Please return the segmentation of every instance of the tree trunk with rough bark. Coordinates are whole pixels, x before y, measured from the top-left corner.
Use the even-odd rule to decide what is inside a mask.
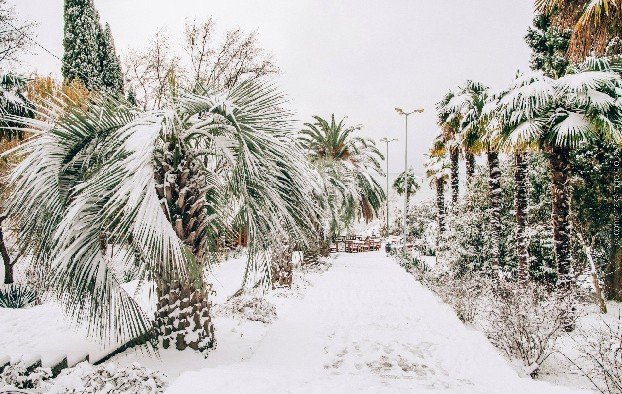
[[[557,280],[557,286],[560,291],[565,292],[570,290],[574,281],[572,274],[570,247],[570,200],[571,196],[569,183],[570,175],[570,157],[569,150],[565,148],[556,147],[551,150],[549,157],[549,161],[551,169],[552,195],[552,213],[554,246],[558,277]]]
[[[459,149],[455,148],[450,151],[451,173],[452,202],[452,206],[455,206],[457,204],[459,195]]]
[[[500,266],[500,254],[501,232],[501,202],[502,192],[500,179],[501,175],[499,164],[498,152],[489,150],[487,153],[487,157],[489,170],[489,191],[490,209],[489,213],[491,236],[491,247],[492,269],[496,271]]]
[[[180,351],[189,348],[198,351],[203,352],[211,348],[215,345],[214,327],[211,318],[211,303],[208,299],[209,287],[205,289],[199,289],[189,281],[161,281],[157,282],[158,308],[156,315],[156,326],[162,345],[166,349],[173,345]]]
[[[525,231],[526,227],[527,193],[526,183],[527,169],[527,162],[525,153],[521,152],[516,152],[514,156],[515,160],[515,173],[516,193],[515,198],[516,238],[517,270],[517,276],[519,283],[523,283],[527,281],[529,276],[528,263],[528,255],[526,237]]]
[[[183,145],[173,139],[162,153],[161,161],[155,177],[157,184],[156,190],[162,203],[162,207],[177,235],[184,243],[195,258],[196,267],[185,267],[191,277],[178,280],[157,279],[158,310],[156,314],[156,327],[165,349],[173,344],[179,351],[188,348],[204,352],[215,345],[214,330],[211,320],[211,303],[209,299],[211,285],[204,283],[202,266],[209,246],[217,241],[206,236],[205,228],[210,224],[210,192],[205,190],[211,190],[196,170],[197,163],[186,160]]]
[[[439,231],[439,238],[444,233],[445,229],[445,209],[444,186],[444,179],[441,177],[437,177],[435,181],[436,191],[437,218]]]
[[[467,181],[467,186],[473,178],[473,177],[475,173],[475,155],[472,153],[467,151],[465,154],[466,173]]]
[[[291,288],[293,277],[292,250],[288,245],[278,245],[273,247],[272,252],[272,288],[287,286]]]

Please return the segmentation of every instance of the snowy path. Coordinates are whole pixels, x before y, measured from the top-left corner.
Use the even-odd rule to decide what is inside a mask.
[[[437,391],[456,393],[561,393],[577,392],[570,389],[518,377],[516,373],[479,332],[466,328],[455,316],[449,307],[443,304],[382,252],[338,256],[330,270],[319,277],[303,299],[292,301],[283,315],[269,327],[265,336],[252,355],[244,361],[183,373],[169,388],[170,393],[216,392],[221,393],[270,393],[427,392]]]

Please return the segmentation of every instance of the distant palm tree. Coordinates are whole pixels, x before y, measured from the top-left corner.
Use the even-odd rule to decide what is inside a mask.
[[[536,9],[544,14],[552,16],[554,21],[562,28],[572,28],[572,34],[569,45],[569,54],[573,60],[580,61],[592,53],[600,56],[604,55],[611,40],[617,37],[622,37],[622,0],[536,0]]]
[[[314,115],[315,123],[307,123],[302,131],[301,144],[308,153],[309,160],[319,173],[324,185],[324,193],[327,210],[330,216],[330,235],[334,234],[342,228],[349,226],[354,219],[358,216],[368,221],[377,215],[386,197],[382,188],[375,177],[384,175],[381,166],[381,162],[384,158],[372,140],[354,135],[356,131],[360,130],[362,126],[347,126],[344,118],[337,122],[334,113],[329,121]]]
[[[503,126],[498,129],[503,144],[510,146],[526,146],[533,145],[547,153],[551,172],[553,233],[558,274],[558,287],[565,292],[575,282],[571,270],[570,241],[570,198],[569,181],[571,169],[570,160],[570,151],[580,144],[590,143],[594,139],[612,140],[622,144],[622,79],[606,59],[588,58],[584,63],[575,67],[564,77],[554,80],[537,71],[519,76],[499,99],[497,112]]]
[[[416,176],[412,168],[408,168],[408,172],[404,172],[400,173],[393,183],[393,187],[398,194],[399,195],[403,195],[407,192],[407,200],[419,190],[421,186],[420,183],[420,178]],[[408,191],[405,190],[405,184],[406,176],[408,179]]]
[[[425,163],[426,176],[430,181],[430,185],[436,192],[436,201],[437,215],[438,233],[437,244],[445,230],[445,217],[446,213],[445,204],[445,184],[449,176],[450,166],[447,161],[444,151],[442,139],[437,138],[431,150]]]
[[[443,141],[443,145],[449,154],[450,164],[452,199],[452,204],[457,204],[459,193],[459,169],[460,147],[459,140],[460,124],[462,119],[461,106],[456,103],[458,97],[450,90],[437,105],[437,121],[441,129],[441,134]],[[467,164],[467,180],[473,175],[474,155],[466,156]]]
[[[527,153],[536,148],[533,140],[512,139],[525,120],[524,117],[517,116],[519,112],[506,108],[501,103],[509,92],[501,92],[491,99],[492,105],[487,109],[491,120],[489,124],[489,138],[495,141],[499,150],[513,154],[514,168],[514,178],[516,186],[514,201],[516,226],[517,277],[519,282],[524,283],[529,278],[528,263],[528,255],[526,229],[527,209],[527,184],[528,162]],[[529,81],[524,79],[523,83]]]
[[[471,166],[473,172],[474,164],[469,165],[468,160],[474,160],[474,155],[482,151],[486,152],[489,174],[490,225],[491,229],[492,247],[491,253],[493,269],[499,268],[500,262],[501,230],[501,174],[499,164],[499,152],[487,137],[487,130],[489,119],[486,108],[490,100],[487,87],[480,83],[468,80],[460,89],[459,93],[453,97],[441,108],[441,112],[454,114],[453,118],[459,118],[459,127],[456,137],[465,151],[473,155],[471,159],[467,160],[467,167]]]
[[[249,255],[243,281],[245,288],[266,287],[270,284],[270,262],[265,258],[272,242],[278,242],[274,234],[287,234],[305,241],[314,227],[317,206],[311,197],[312,171],[306,166],[303,153],[285,133],[291,125],[288,113],[281,109],[284,102],[282,94],[266,83],[248,82],[223,92],[181,93],[175,105],[163,110],[144,112],[110,97],[91,97],[85,105],[66,108],[59,105],[56,116],[34,122],[22,120],[37,137],[21,145],[19,153],[26,155],[24,161],[14,170],[7,210],[17,229],[17,250],[29,250],[37,267],[49,267],[48,286],[77,321],[85,321],[100,338],[123,339],[134,338],[151,331],[152,326],[138,305],[120,285],[120,270],[124,267],[136,267],[142,280],[155,283],[158,300],[156,323],[163,345],[204,350],[214,345],[214,333],[210,318],[209,285],[203,278],[204,265],[214,259],[216,240],[229,230],[243,224],[249,233]]]

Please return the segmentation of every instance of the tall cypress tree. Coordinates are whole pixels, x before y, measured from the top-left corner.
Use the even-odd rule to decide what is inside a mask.
[[[64,52],[61,70],[65,81],[80,80],[89,90],[99,88],[101,84],[100,71],[100,60],[98,54],[98,37],[101,27],[98,21],[98,17],[93,4],[93,0],[65,0],[64,13],[64,36],[63,40]]]
[[[98,36],[99,46],[98,48],[99,52],[101,77],[102,87],[112,93],[119,95],[123,95],[123,79],[120,60],[116,53],[114,42],[109,24],[107,22],[104,28]]]

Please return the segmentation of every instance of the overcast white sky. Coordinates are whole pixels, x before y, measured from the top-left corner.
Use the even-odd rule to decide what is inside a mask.
[[[533,2],[512,0],[389,0],[382,1],[344,0],[230,0],[224,1],[194,0],[94,0],[103,21],[110,23],[118,51],[122,56],[128,48],[144,45],[162,26],[170,36],[180,37],[185,19],[214,17],[219,31],[235,27],[258,31],[262,46],[272,52],[283,73],[279,78],[280,85],[288,94],[299,119],[306,121],[312,114],[347,116],[351,122],[365,125],[363,134],[376,139],[386,136],[400,140],[392,145],[389,173],[404,170],[404,123],[394,110],[397,105],[407,109],[425,107],[425,114],[411,116],[409,122],[409,164],[421,173],[424,154],[438,129],[435,123],[434,105],[447,90],[469,79],[479,80],[497,89],[509,82],[517,70],[528,69],[529,49],[522,39],[533,16]],[[62,56],[63,0],[11,0],[22,17],[38,21],[37,40],[56,55]],[[60,75],[60,61],[35,47],[34,54],[26,58],[25,66],[30,70]]]

